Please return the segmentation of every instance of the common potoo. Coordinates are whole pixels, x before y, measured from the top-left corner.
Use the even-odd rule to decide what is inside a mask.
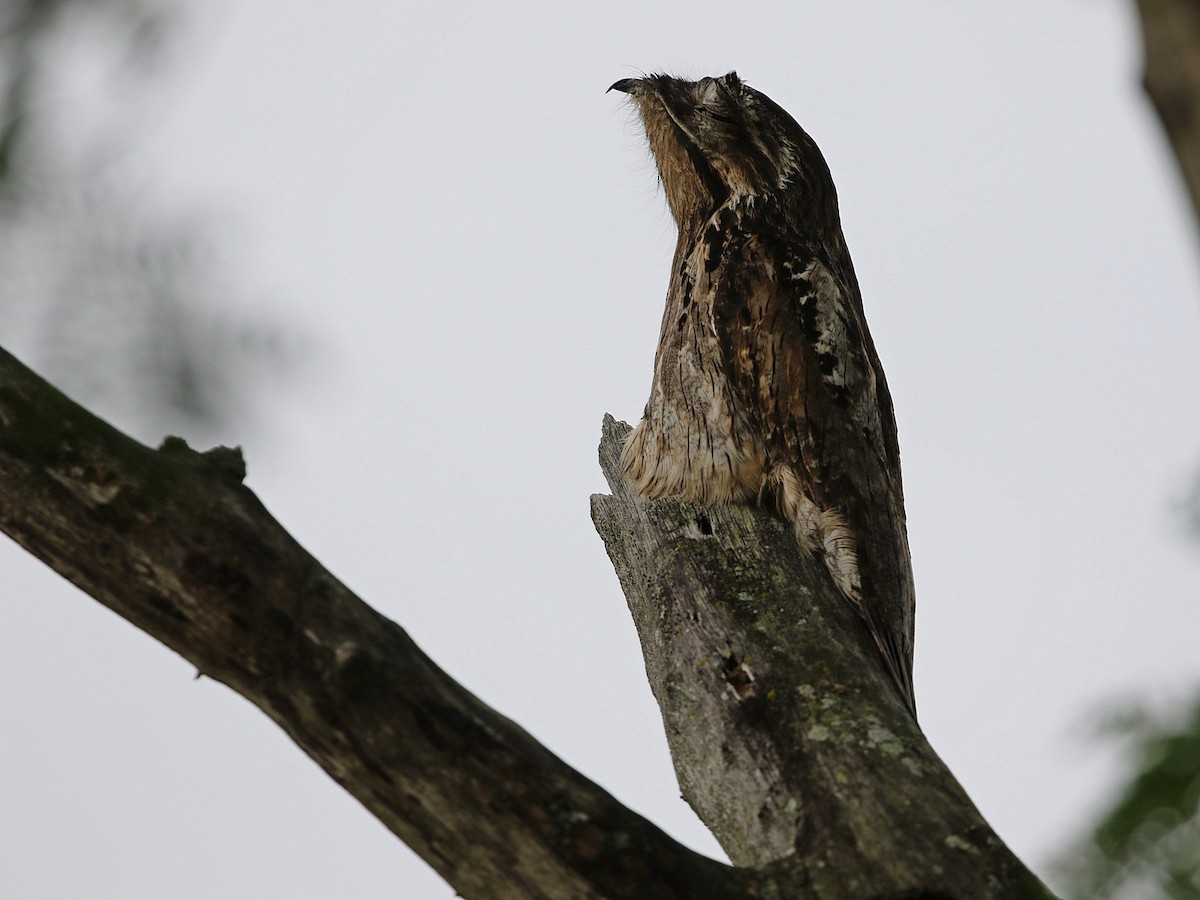
[[[863,619],[907,705],[915,713],[912,666],[915,597],[906,532],[899,455],[891,397],[864,316],[859,286],[842,232],[835,188],[824,158],[811,138],[782,108],[733,74],[691,81],[660,75],[620,80],[611,87],[631,96],[640,114],[678,234],[650,397],[643,418],[627,439],[622,458],[625,473],[642,496],[675,498],[708,506],[740,502],[763,502],[792,523],[802,548],[822,557],[836,586]]]

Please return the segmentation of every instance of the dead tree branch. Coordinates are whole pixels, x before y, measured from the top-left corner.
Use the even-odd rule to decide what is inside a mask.
[[[1037,897],[1049,894],[999,840],[930,746],[894,689],[862,622],[838,594],[819,560],[804,558],[790,527],[745,505],[706,511],[671,501],[647,501],[634,496],[620,475],[619,454],[628,426],[606,417],[600,460],[613,494],[593,496],[593,518],[614,563],[639,633],[651,686],[660,707],[683,792],[737,866],[760,866],[783,858],[822,897],[870,897],[933,891],[951,897]]]
[[[195,452],[174,438],[157,451],[139,444],[79,407],[8,354],[0,350],[0,528],[33,554],[108,607],[262,709],[319,765],[465,896],[476,898],[605,898],[770,896],[769,879],[731,869],[686,849],[557,758],[511,721],[489,708],[432,664],[402,629],[360,601],[291,538],[241,482],[244,472],[238,451]]]
[[[711,861],[683,847],[551,754],[518,726],[482,703],[435,666],[400,628],[355,597],[288,535],[244,484],[239,451],[194,452],[176,438],[154,451],[130,439],[75,404],[6,353],[0,353],[0,529],[86,592],[261,708],[318,764],[465,896],[479,898],[669,898],[1038,897],[1045,891],[992,833],[896,699],[860,624],[778,523],[750,509],[733,508],[705,515],[669,502],[646,503],[628,495],[613,472],[624,427],[606,418],[602,457],[614,494],[593,498],[593,513],[628,595],[685,791],[740,868]]]

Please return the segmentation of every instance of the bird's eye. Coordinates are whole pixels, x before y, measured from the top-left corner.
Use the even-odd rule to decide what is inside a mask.
[[[731,117],[702,107],[700,111],[709,118],[727,125],[731,125],[735,124],[735,120]]]

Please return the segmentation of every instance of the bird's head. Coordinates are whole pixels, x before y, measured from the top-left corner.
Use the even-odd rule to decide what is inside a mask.
[[[620,80],[609,88],[629,94],[638,108],[672,213],[680,227],[699,216],[705,218],[722,204],[773,198],[789,205],[798,202],[808,208],[808,215],[823,219],[831,209],[836,222],[836,196],[828,169],[816,145],[791,116],[768,97],[742,82],[734,71],[722,76],[689,81],[660,74]]]

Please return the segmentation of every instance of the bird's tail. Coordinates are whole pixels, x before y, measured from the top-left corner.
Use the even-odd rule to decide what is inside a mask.
[[[864,603],[856,537],[848,524],[837,508],[821,508],[808,496],[794,470],[784,465],[772,470],[764,480],[764,493],[769,493],[776,498],[779,513],[793,524],[798,541],[804,551],[811,556],[820,556],[837,588],[867,625],[884,663],[908,708],[915,718],[916,710],[910,662],[897,636],[893,635],[877,621],[868,604]]]

